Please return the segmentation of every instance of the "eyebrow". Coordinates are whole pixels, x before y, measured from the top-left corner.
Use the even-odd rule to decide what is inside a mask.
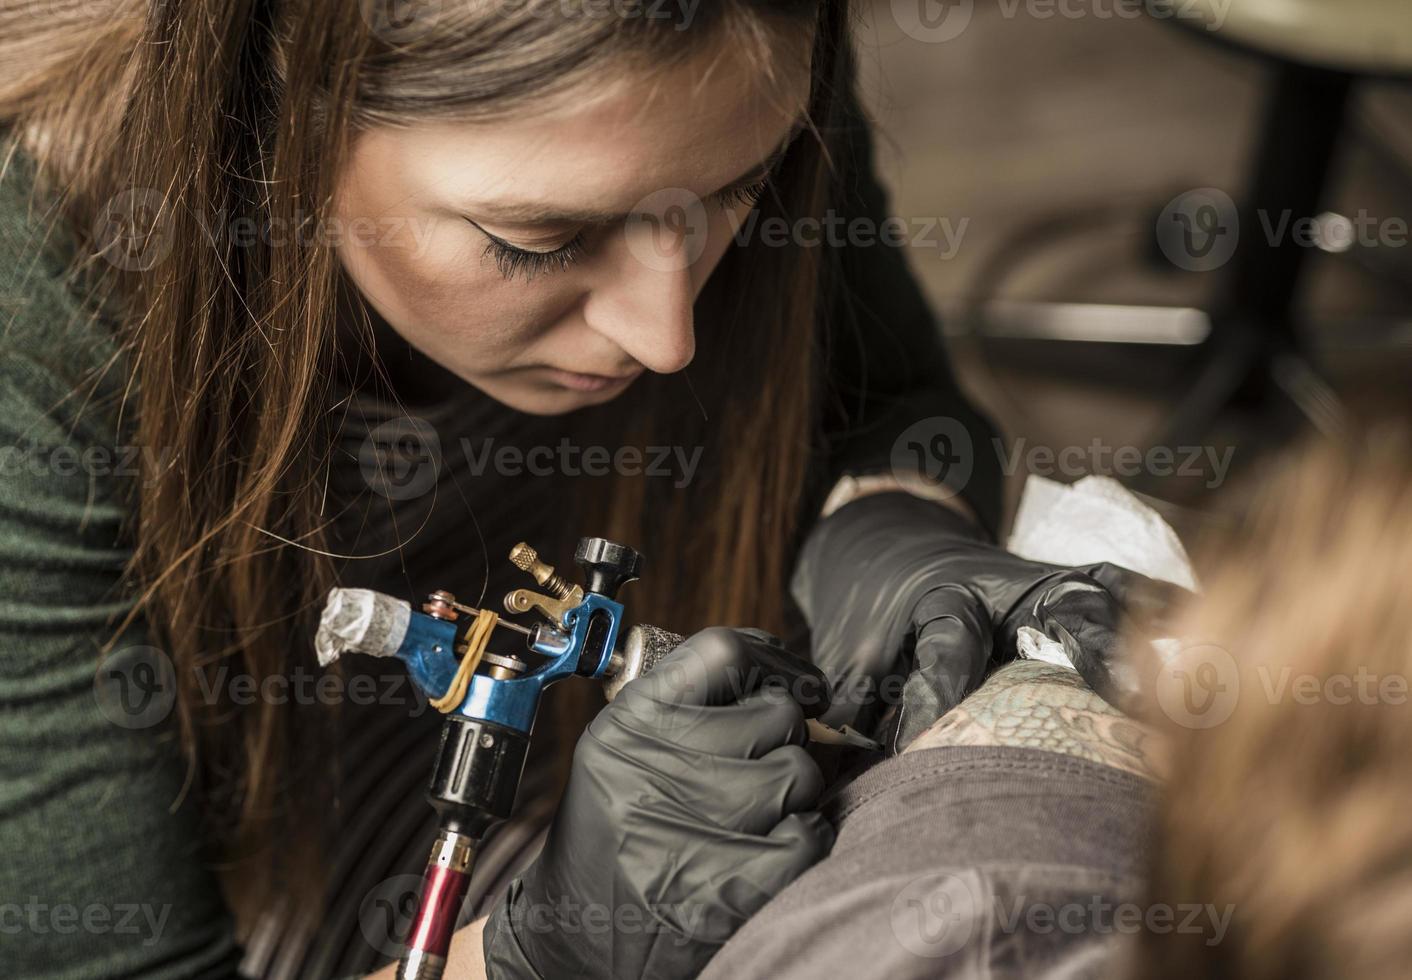
[[[513,224],[559,224],[606,225],[627,219],[628,213],[586,209],[566,208],[538,202],[507,202],[493,202],[467,203],[459,210],[485,221],[497,221]],[[794,122],[785,138],[763,161],[711,194],[711,198],[720,198],[751,187],[769,176],[777,166],[806,124],[802,116]]]

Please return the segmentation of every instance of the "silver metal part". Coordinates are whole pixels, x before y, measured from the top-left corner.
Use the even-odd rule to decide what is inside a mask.
[[[518,675],[527,670],[528,666],[524,661],[512,656],[497,654],[488,651],[484,651],[481,658],[481,664],[498,667]]]
[[[605,694],[608,700],[613,700],[624,685],[649,670],[663,657],[686,639],[682,636],[650,625],[638,625],[630,628],[621,648],[620,666],[605,683]],[[613,671],[613,660],[608,670]]]
[[[458,872],[465,873],[469,871],[475,856],[475,841],[466,835],[443,829],[439,831],[428,861],[429,866],[445,868]]]
[[[422,950],[413,950],[406,951],[405,957],[399,964],[396,976],[398,980],[442,980],[447,963],[446,958],[433,955]]]
[[[494,625],[518,632],[527,636],[531,635],[531,630],[523,625],[499,617]],[[455,610],[473,618],[479,615],[481,611],[475,607],[454,601],[448,604]]]
[[[532,636],[530,647],[536,653],[549,657],[558,657],[570,649],[572,641],[571,635],[560,630],[556,630],[541,624]]]
[[[883,751],[883,745],[863,735],[848,724],[839,729],[833,728],[816,719],[807,719],[806,726],[811,740],[817,743],[843,745],[875,751]]]
[[[428,596],[422,607],[423,612],[435,618],[446,621],[455,622],[458,618],[456,597],[451,593],[445,590],[437,590]]]

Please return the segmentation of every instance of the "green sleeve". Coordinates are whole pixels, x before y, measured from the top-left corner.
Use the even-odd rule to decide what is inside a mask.
[[[100,672],[98,653],[114,615],[128,607],[118,583],[129,548],[124,539],[135,477],[133,459],[117,438],[116,409],[127,382],[107,331],[84,318],[64,278],[56,240],[45,241],[42,218],[33,212],[23,161],[12,160],[0,181],[0,853],[0,974],[30,978],[235,976],[239,957],[232,921],[206,857],[195,807],[180,802],[185,772],[172,732],[170,667],[140,626],[126,633],[110,666]],[[77,394],[81,377],[107,368],[96,391]]]

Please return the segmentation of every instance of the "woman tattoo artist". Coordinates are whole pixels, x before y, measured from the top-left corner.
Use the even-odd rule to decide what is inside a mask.
[[[574,748],[600,693],[567,684],[546,707],[519,805],[526,818],[488,844],[471,896],[492,914],[483,949],[494,976],[690,975],[749,914],[828,850],[832,832],[813,810],[822,778],[800,746],[799,707],[721,683],[764,639],[719,623],[782,631],[796,553],[810,543],[795,585],[824,669],[845,679],[888,666],[940,700],[938,661],[959,657],[977,682],[996,632],[1038,619],[1108,649],[1114,601],[1092,578],[1022,563],[993,546],[1000,482],[990,428],[960,396],[904,257],[874,234],[843,241],[806,232],[886,217],[853,95],[846,6],[837,0],[718,0],[690,7],[445,0],[411,7],[349,0],[58,0],[45,5],[0,3],[0,124],[5,128],[0,220],[4,473],[0,486],[0,842],[0,896],[36,896],[4,941],[7,973],[58,977],[234,975],[290,976],[359,973],[397,950],[374,939],[387,884],[421,861],[428,813],[420,799],[438,726],[389,676],[368,687],[311,687],[313,618],[330,584],[365,585],[410,598],[442,586],[495,596],[504,552],[521,537],[558,558],[579,534],[604,534],[646,550],[650,572],[630,593],[633,616],[688,632],[708,700],[691,726],[673,725],[662,680],[601,711]],[[943,488],[887,476],[898,435],[926,419],[945,421],[969,464]],[[153,911],[151,930],[59,929],[46,909],[113,910],[131,905]],[[699,461],[664,478],[630,462],[655,445]],[[637,927],[581,928],[593,908],[636,913]],[[815,526],[821,503],[840,480],[852,500]],[[478,941],[454,946],[451,973],[480,963]],[[875,697],[840,697],[839,715],[861,716]],[[587,467],[595,449],[619,462],[611,478]],[[582,453],[543,472],[546,446]],[[1099,690],[1114,696],[1101,659],[1087,665]],[[880,570],[863,575],[851,552],[862,546]],[[570,771],[557,807],[556,761]]]

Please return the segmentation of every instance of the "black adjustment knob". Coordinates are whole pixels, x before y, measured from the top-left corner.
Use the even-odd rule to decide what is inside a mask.
[[[623,585],[640,577],[642,568],[642,556],[631,548],[603,538],[589,537],[580,539],[575,552],[575,560],[584,570],[587,580],[587,591],[601,594],[611,599],[616,597],[617,592]]]

